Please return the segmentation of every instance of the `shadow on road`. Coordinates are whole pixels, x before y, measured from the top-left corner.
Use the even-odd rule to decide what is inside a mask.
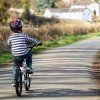
[[[67,89],[46,89],[48,90],[44,89],[45,90],[31,90],[28,92],[26,93],[31,94],[33,93],[34,94],[30,96],[37,97],[56,97],[69,96],[100,96],[100,89],[91,89],[88,91],[77,90]]]
[[[7,74],[11,74],[12,72],[12,70],[4,69],[6,70],[1,70],[0,73],[0,75],[5,74],[3,75]]]
[[[62,67],[58,69],[53,69],[51,70],[51,69],[48,70],[46,69],[45,70],[43,69],[41,70],[40,69],[36,71],[36,73],[42,73],[42,74],[36,74],[36,75],[33,75],[33,77],[35,81],[32,82],[33,85],[40,85],[41,84],[41,85],[47,85],[47,84],[50,84],[53,85],[53,84],[56,84],[59,85],[60,84],[60,85],[63,85],[64,84],[64,85],[72,85],[73,86],[73,85],[79,85],[79,86],[82,86],[82,85],[91,85],[91,84],[94,84],[97,85],[100,84],[100,80],[95,80],[96,78],[100,78],[99,74],[100,75],[100,50],[99,49],[95,56],[94,56],[94,58],[93,58],[93,63],[91,68],[91,73],[90,73],[90,76],[88,76],[88,70],[84,68],[85,70],[82,69],[79,69],[79,68],[77,70],[75,70],[74,69],[73,70],[69,68],[70,69],[66,68],[66,66],[65,67]],[[59,90],[56,86],[56,89],[55,88],[52,88],[52,89],[34,89],[34,90],[31,90],[23,94],[21,98],[18,98],[18,99],[22,99],[23,98],[23,99],[26,99],[26,98],[28,99],[28,98],[47,98],[48,96],[49,98],[53,98],[53,97],[87,97],[87,96],[91,96],[92,97],[92,96],[100,96],[100,89],[98,85],[98,89],[91,89],[96,87],[91,87],[91,88],[88,88],[88,90],[82,90],[80,89],[80,90],[78,89],[75,90],[75,89],[71,89],[71,88],[70,89],[62,89],[62,87]],[[2,96],[2,97],[0,97],[0,100],[5,100],[6,99],[6,100],[13,100],[13,99],[16,99],[18,97],[16,96],[15,91],[11,93],[5,92],[8,93],[6,96]],[[4,82],[0,83],[2,85],[2,84],[5,85],[8,84],[8,82],[5,83],[5,81],[9,80],[9,78],[8,78],[8,74],[10,74],[11,73],[11,70],[0,71],[0,74],[1,74],[0,78],[3,78],[4,76],[6,76],[6,79],[1,79],[4,80]],[[81,78],[81,79],[83,78],[83,79],[86,78],[89,79],[93,81],[94,80],[96,81],[94,83],[90,81],[86,81],[85,83],[84,81],[76,81],[76,82],[73,82],[73,81],[65,81],[65,82],[59,82],[60,79],[62,79],[63,80],[65,78],[65,80],[68,80],[69,79],[71,80],[75,79],[75,78],[78,79],[78,78]],[[93,76],[94,79],[93,80],[92,79],[90,79],[90,76]],[[58,75],[53,73],[61,73]],[[82,65],[79,65],[80,66],[80,68],[82,68]],[[44,74],[43,73],[47,73],[47,75]],[[51,75],[49,75],[48,73],[51,73]],[[85,65],[85,67],[87,66]],[[62,74],[63,72],[64,74]],[[68,73],[66,74],[66,73]],[[2,76],[2,75],[4,75]],[[95,76],[97,76],[95,77]],[[37,81],[37,80],[39,80]],[[50,88],[48,87],[48,88]],[[81,62],[80,62],[81,63]],[[67,69],[68,69],[68,70]],[[42,81],[41,81],[42,80]],[[23,91],[24,92],[24,91]],[[2,94],[1,95],[2,95]]]
[[[56,97],[79,97],[86,96],[84,97],[89,96],[100,96],[100,89],[91,89],[87,91],[78,90],[66,89],[42,89],[38,90],[31,90],[24,95],[23,94],[21,98],[18,99],[25,98],[30,98],[35,97],[33,98],[38,98],[43,97],[41,98],[51,97],[49,98]],[[18,98],[15,96],[8,96],[4,97],[1,97],[0,100],[7,99],[8,100],[9,98],[9,100],[14,98]]]

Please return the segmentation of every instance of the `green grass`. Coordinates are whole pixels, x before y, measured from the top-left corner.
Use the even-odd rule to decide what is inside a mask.
[[[11,53],[3,53],[1,54],[0,55],[0,64],[6,64],[12,62],[12,57]]]
[[[43,44],[44,45],[40,47],[36,47],[33,49],[33,53],[38,53],[44,50],[45,50],[57,47],[65,45],[71,44],[77,41],[84,39],[84,36],[83,35],[79,35],[73,36],[74,35],[70,36],[66,35],[68,36],[63,36],[57,39],[52,41],[48,41]]]
[[[42,51],[57,47],[65,45],[68,45],[76,42],[84,39],[97,37],[100,36],[100,32],[98,33],[93,33],[85,35],[68,35],[70,36],[66,35],[68,36],[63,36],[59,38],[52,41],[50,41],[43,43],[43,45],[39,47],[36,47],[31,51],[35,54],[40,53]],[[0,64],[6,64],[12,62],[12,57],[11,53],[3,53],[1,54],[0,55]]]

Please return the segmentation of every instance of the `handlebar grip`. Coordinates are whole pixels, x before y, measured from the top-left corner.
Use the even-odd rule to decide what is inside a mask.
[[[26,47],[30,49],[29,51],[31,51],[33,47],[37,46],[41,46],[42,44],[42,42],[38,42],[37,45],[30,46]]]
[[[39,46],[43,45],[42,44],[42,42],[40,42],[36,45]]]

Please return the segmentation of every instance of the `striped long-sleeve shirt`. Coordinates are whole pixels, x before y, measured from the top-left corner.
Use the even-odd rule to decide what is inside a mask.
[[[30,37],[27,35],[23,33],[14,33],[10,35],[7,42],[8,42],[8,45],[11,45],[11,51],[14,57],[15,56],[20,56],[24,55],[28,52],[28,48],[27,47],[26,42],[29,41],[36,45],[38,43],[35,39]]]

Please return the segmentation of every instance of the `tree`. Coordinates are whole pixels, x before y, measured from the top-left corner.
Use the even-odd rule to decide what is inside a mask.
[[[100,2],[100,0],[95,0],[96,2]]]
[[[30,8],[33,9],[35,8],[35,0],[30,0]]]
[[[45,8],[50,8],[55,6],[53,0],[36,0],[36,4],[35,2],[36,6],[36,10],[39,12],[43,12]]]
[[[10,4],[8,0],[0,0],[0,22],[3,22],[7,20],[8,16],[8,11],[10,7]]]
[[[25,9],[26,8],[30,6],[30,0],[22,0],[22,5]]]
[[[26,23],[30,22],[31,18],[31,14],[29,8],[27,6],[22,14],[21,18],[22,18],[25,23]]]
[[[22,5],[21,1],[23,0],[11,0],[9,1],[12,7],[17,8],[21,7]]]
[[[30,0],[22,0],[22,4],[24,8],[24,12],[23,12],[21,17],[25,23],[28,23],[30,21],[31,17],[31,13],[29,8],[30,4]]]

